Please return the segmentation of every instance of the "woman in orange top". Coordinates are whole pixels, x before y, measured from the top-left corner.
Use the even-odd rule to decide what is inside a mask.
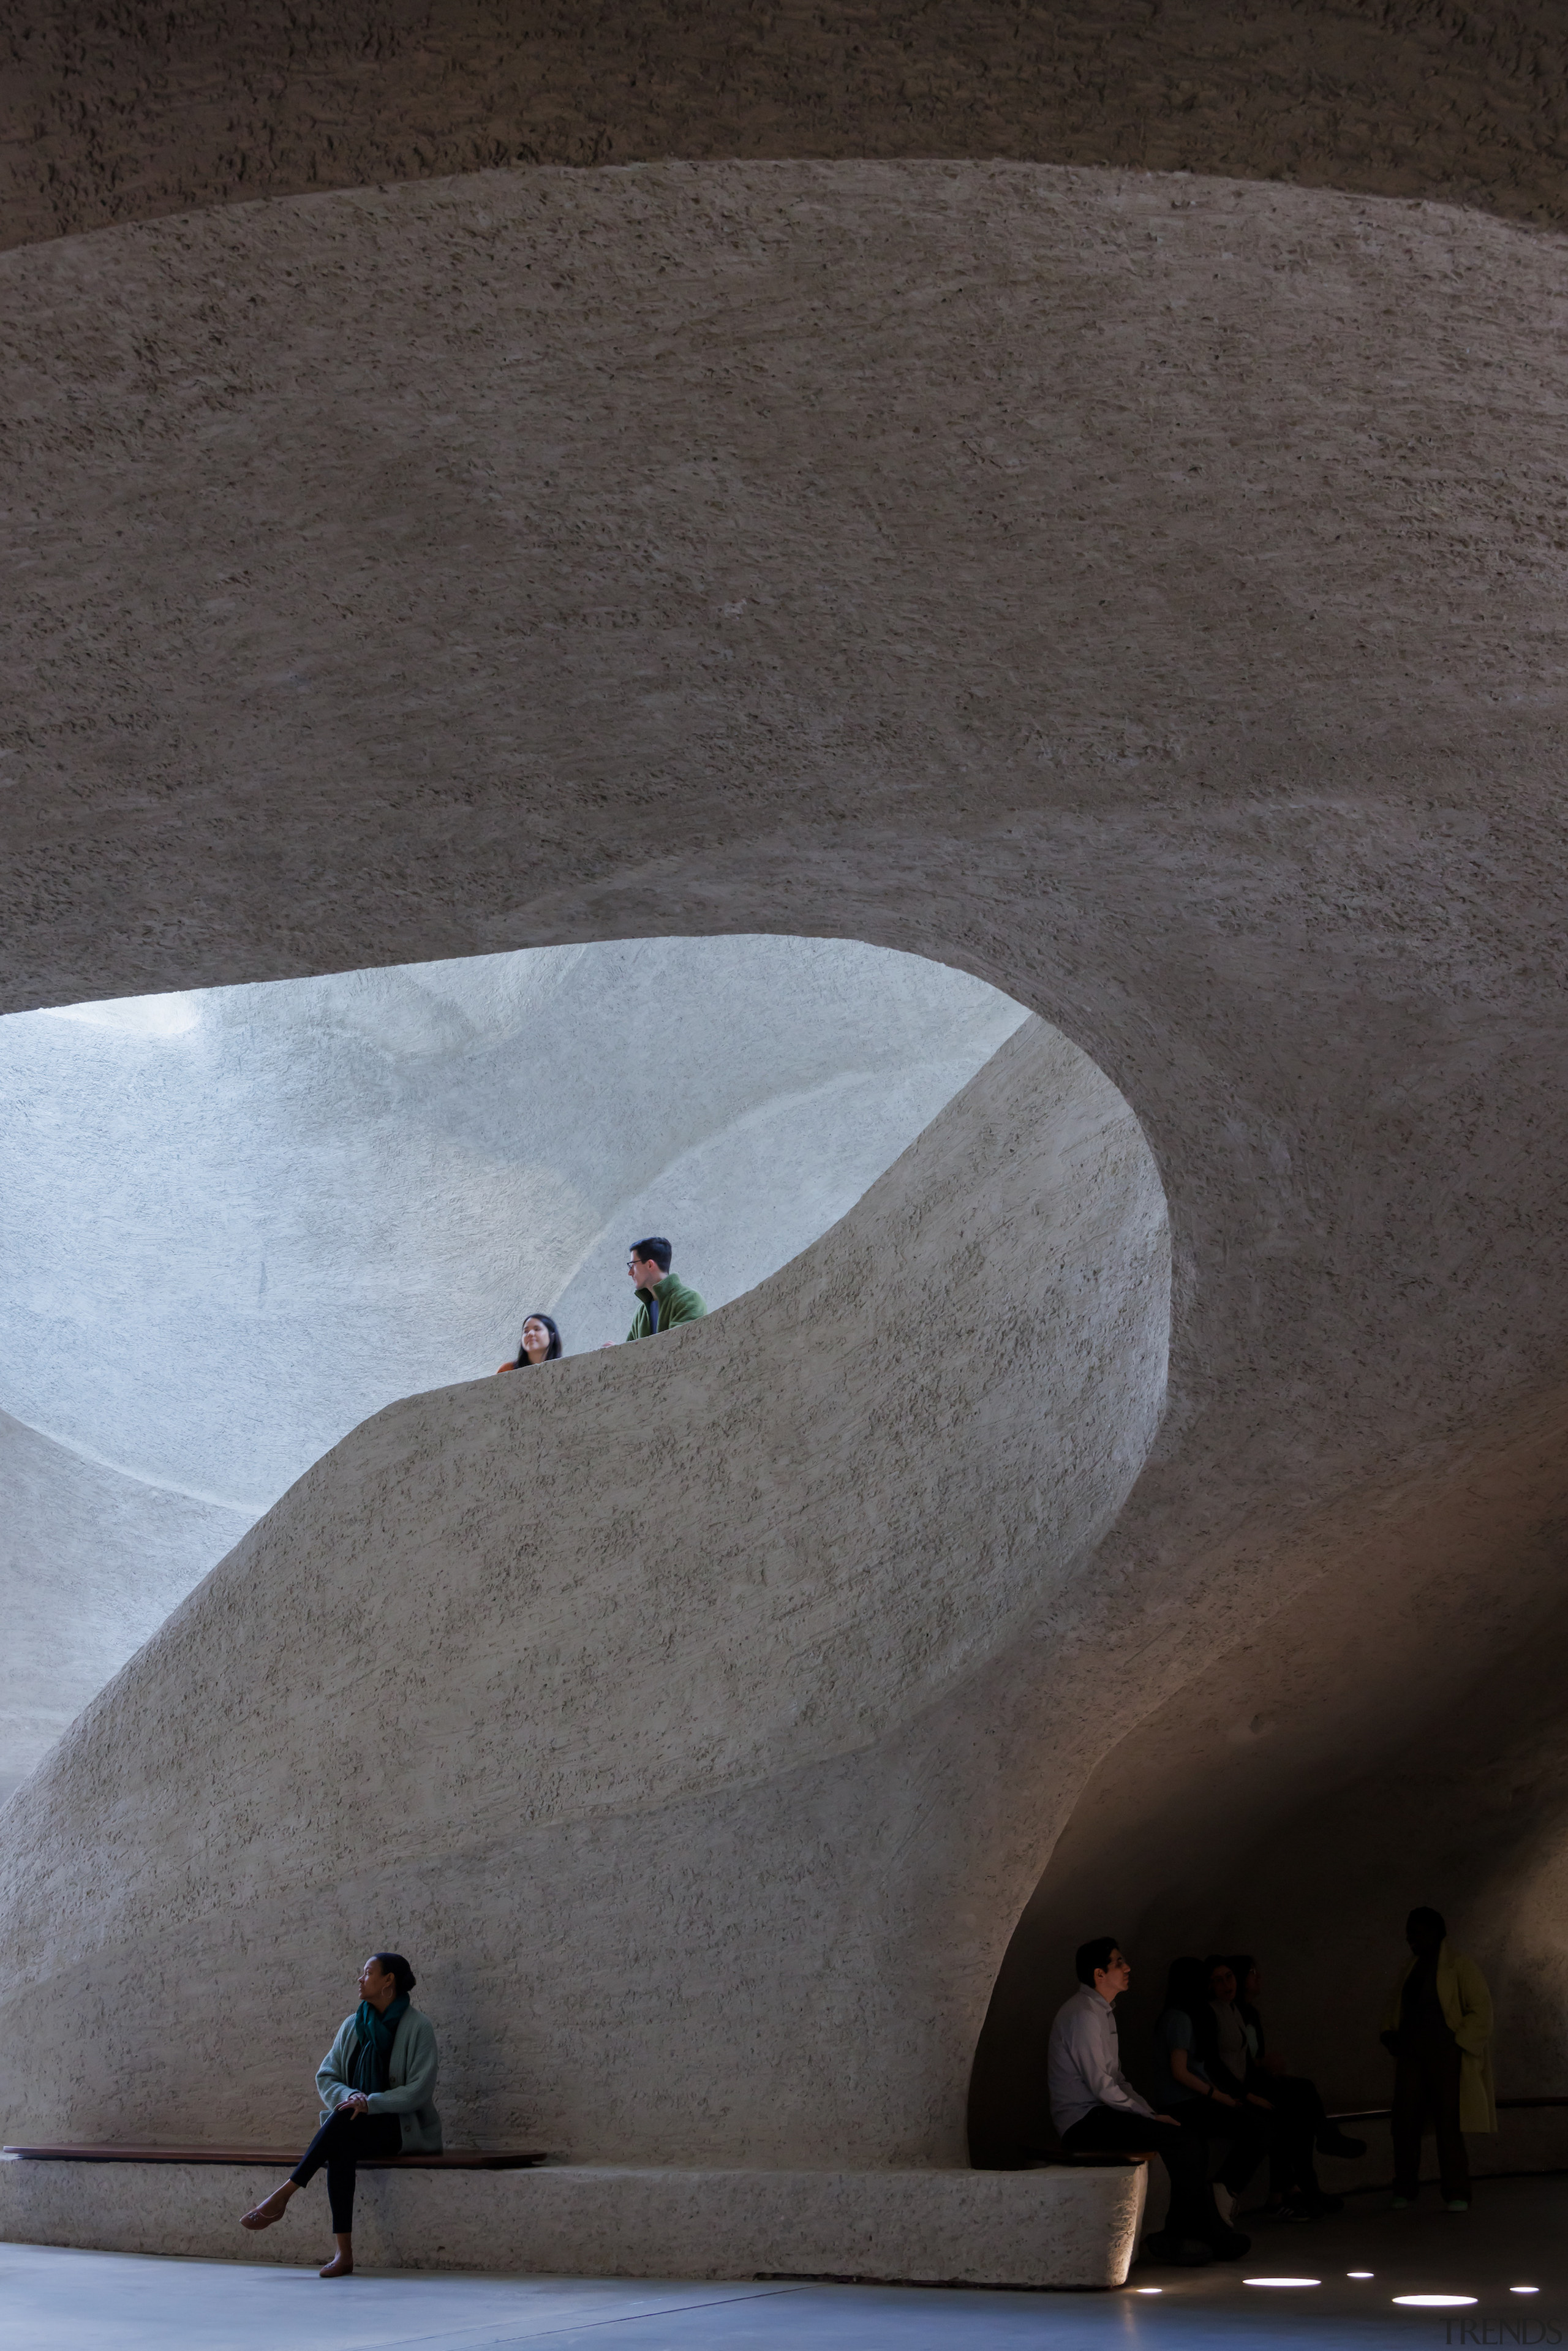
[[[497,1367],[498,1374],[516,1368],[530,1367],[544,1362],[560,1359],[563,1351],[559,1331],[552,1318],[547,1314],[530,1312],[524,1323],[518,1354],[516,1358]]]

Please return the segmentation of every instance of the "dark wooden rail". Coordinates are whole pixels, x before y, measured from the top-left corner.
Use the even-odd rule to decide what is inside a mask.
[[[1499,2111],[1510,2111],[1568,2107],[1568,2093],[1527,2096],[1500,2096],[1496,2102]],[[1330,2121],[1339,2125],[1391,2119],[1392,2105],[1337,2112],[1328,2116]]]
[[[1151,2158],[1147,2152],[1133,2151],[1124,2155],[1094,2151],[1074,2156],[1066,2156],[1053,2134],[1030,2151],[1034,2161],[1091,2168],[1099,2165],[1113,2168],[1119,2161],[1145,2161]],[[1502,2097],[1497,2099],[1499,2111],[1568,2108],[1568,2093]],[[1391,2120],[1392,2111],[1390,2105],[1375,2107],[1339,2111],[1325,2117],[1330,2122],[1338,2126]]]
[[[300,2160],[301,2148],[229,2147],[59,2144],[5,2146],[0,2155],[16,2159],[37,2161],[152,2164],[180,2163],[291,2168]],[[458,2150],[434,2154],[417,2153],[359,2159],[359,2169],[420,2168],[507,2170],[534,2167],[549,2159],[544,2150]]]

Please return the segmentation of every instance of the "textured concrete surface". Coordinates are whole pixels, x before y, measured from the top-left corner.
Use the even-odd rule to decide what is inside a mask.
[[[1561,245],[1476,214],[1282,187],[1022,166],[781,164],[532,173],[237,209],[14,255],[4,269],[13,326],[14,664],[27,726],[7,792],[6,1003],[651,933],[758,929],[856,937],[931,954],[996,983],[1054,1024],[1107,1074],[1147,1135],[1171,1207],[1170,1398],[1155,1447],[1090,1563],[1068,1570],[1051,1541],[1014,1617],[973,1520],[957,1593],[956,1510],[1052,1502],[1052,1437],[910,1403],[912,1321],[956,1332],[937,1356],[966,1398],[1056,1245],[989,1208],[973,1168],[1027,1131],[985,1090],[1041,1045],[1023,1030],[925,1140],[962,1129],[977,1221],[959,1243],[908,1207],[852,1228],[884,1290],[830,1283],[813,1324],[824,1394],[856,1362],[841,1488],[898,1533],[910,1569],[942,1560],[930,1605],[883,1608],[787,1677],[790,1740],[771,1746],[783,1696],[733,1677],[722,1639],[622,1718],[591,1692],[563,1600],[562,1680],[493,1740],[456,1677],[400,1698],[428,1728],[434,1796],[401,1796],[421,1871],[399,1870],[399,1919],[426,1919],[453,2020],[497,2018],[538,2049],[513,2074],[567,2145],[755,2159],[955,2160],[984,1988],[1082,1789],[1145,1722],[1218,1663],[1269,1648],[1281,1735],[1310,1755],[1313,1689],[1377,1721],[1420,1675],[1388,1641],[1453,1657],[1454,1721],[1518,1644],[1543,1661],[1545,1586],[1510,1565],[1562,1519],[1562,586],[1568,438],[1556,371]],[[321,2009],[365,1918],[389,1906],[319,1794],[396,1758],[391,1680],[363,1668],[363,1615],[300,1678],[276,1661],[285,1595],[296,1620],[309,1573],[280,1535],[204,1644],[182,1614],[13,1805],[7,2061],[17,2106],[146,2119],[181,2110],[157,2016],[229,2006],[240,1956],[286,1930]],[[1498,1852],[1490,1818],[1455,1814],[1443,1885],[1418,1844],[1401,1844],[1397,1873],[1297,1841],[1298,1911],[1385,1949],[1410,1897],[1472,1904],[1506,2017],[1499,2069],[1525,2073],[1551,2057],[1514,1989],[1550,1980],[1558,1947],[1552,1771],[1521,1788],[1511,1866],[1540,1889],[1513,1919],[1480,1900]],[[527,1928],[521,1999],[459,1992],[472,1903],[433,1898],[460,1781],[477,1852],[492,1814],[582,1788],[542,1877],[506,1877]],[[462,1508],[455,1426],[381,1428],[332,1473],[360,1496],[325,1572],[380,1592],[390,1625],[430,1604],[423,1572],[385,1582],[388,1539]],[[712,1603],[687,1490],[737,1476],[752,1425],[727,1388],[682,1423],[679,1505],[658,1540],[702,1565],[661,1591],[672,1656],[695,1656]],[[1166,1750],[1166,1817],[1254,1782],[1268,1717],[1248,1686],[1227,1775],[1205,1719]],[[324,1725],[309,1783],[240,1783],[225,1741],[175,1727],[174,1690],[225,1726],[235,1691],[274,1756],[291,1724]],[[603,1367],[567,1366],[580,1447],[551,1489],[570,1530],[620,1434]],[[732,1516],[804,1527],[817,1439],[795,1450],[787,1412]],[[706,1356],[695,1333],[664,1358],[634,1416],[662,1415]],[[1270,1818],[1214,1822],[1204,1852],[1233,1886]],[[1356,1789],[1361,1750],[1327,1740],[1320,1813]],[[148,2022],[149,2073],[111,2081],[100,2053]],[[770,1588],[811,1616],[818,1554],[804,1547]],[[910,1276],[910,1230],[936,1246],[954,1294]],[[1191,1848],[1129,1847],[1112,1894]],[[136,1777],[168,1777],[202,1800],[184,1825]],[[833,1574],[865,1575],[856,1523],[841,1508]],[[972,1640],[953,1680],[920,1677],[956,1625]],[[1377,1769],[1424,1783],[1423,1725]],[[621,1778],[625,1749],[667,1740],[654,1782]],[[1399,1531],[1442,1529],[1442,1573]]]
[[[131,1478],[81,1457],[0,1412],[0,1615],[6,1632],[0,1668],[0,1802],[4,1801],[69,1721],[251,1524],[251,1513],[227,1510]]]
[[[358,2272],[350,2290],[324,2289],[309,2267],[294,2268],[155,2260],[30,2246],[0,2249],[0,2344],[8,2351],[268,2351],[283,2341],[301,2351],[503,2351],[542,2336],[561,2351],[599,2351],[622,2343],[642,2351],[1197,2351],[1219,2344],[1243,2351],[1298,2351],[1304,2343],[1444,2346],[1450,2314],[1474,2326],[1465,2342],[1543,2346],[1568,2318],[1561,2219],[1561,2182],[1500,2183],[1459,2222],[1432,2207],[1396,2216],[1361,2200],[1339,2220],[1301,2228],[1258,2227],[1248,2261],[1187,2273],[1137,2264],[1125,2292],[1028,2294],[742,2280],[715,2284]],[[1456,2314],[1399,2308],[1396,2293],[1446,2291],[1477,2297]],[[1248,2277],[1307,2274],[1320,2283],[1292,2294],[1249,2287]],[[1521,2283],[1538,2287],[1530,2297],[1511,2293]]]
[[[785,5],[685,8],[635,0],[589,12],[552,2],[520,14],[492,0],[317,0],[282,12],[250,0],[204,0],[173,12],[160,0],[16,0],[0,34],[0,237],[11,244],[218,202],[458,172],[500,163],[601,165],[662,158],[995,157],[1197,172],[1479,202],[1525,218],[1562,222],[1565,41],[1562,13],[1546,0],[1254,0],[1244,9],[1192,0],[1128,6],[1114,0],[955,0],[939,10],[905,10],[881,0],[848,11]]]
[[[1561,709],[1562,426],[1552,353],[1538,329],[1560,298],[1558,243],[1452,210],[1151,175],[989,166],[839,164],[518,173],[227,211],[5,256],[5,492],[15,517],[4,692],[14,698],[1,909],[6,1008],[591,937],[770,928],[932,950],[1130,1058],[1146,968],[1172,991],[1220,984],[1287,996],[1308,953],[1314,995],[1397,996],[1414,1032],[1366,1041],[1377,1067],[1420,1064],[1428,997],[1483,1021],[1527,988],[1515,1051],[1552,1010],[1525,973],[1553,971],[1561,839],[1548,753]],[[1106,1008],[1092,976],[1102,947],[1133,998]]]
[[[1136,2248],[1145,2189],[1145,2167],[1017,2172],[645,2169],[567,2166],[507,2173],[364,2174],[357,2187],[355,2258],[371,2268],[470,2270],[624,2278],[869,2277],[896,2281],[1104,2290],[1124,2284]],[[277,2227],[257,2237],[240,2231],[237,2217],[277,2184],[277,2169],[0,2162],[0,2240],[225,2261],[298,2265],[329,2232],[323,2184],[316,2184]]]
[[[969,976],[852,943],[767,938],[605,944],[111,1003],[0,1019],[0,1571],[14,1599],[0,1670],[0,1795],[7,1794],[84,1703],[270,1503],[349,1429],[398,1396],[495,1371],[532,1306],[556,1312],[570,1353],[623,1339],[631,1313],[625,1244],[651,1229],[677,1238],[680,1267],[716,1309],[784,1263],[845,1211],[1026,1015]]]
[[[965,2092],[976,2032],[1039,1832],[1010,1798],[988,1677],[1042,1625],[1064,1648],[1094,1609],[1094,1552],[1140,1470],[1164,1402],[1169,1282],[1165,1202],[1137,1123],[1087,1058],[1034,1020],[1020,1029],[845,1218],[778,1276],[661,1345],[570,1359],[540,1381],[487,1379],[389,1406],[308,1471],[84,1713],[6,1808],[0,1857],[0,2104],[8,2138],[204,2137],[288,2145],[310,2114],[310,2073],[343,2008],[345,1948],[406,1949],[443,2045],[440,2106],[451,2144],[541,2145],[583,2159],[845,2166],[963,2162]],[[102,2027],[132,2003],[138,2063],[126,2069]],[[255,2028],[235,2043],[236,1999]]]

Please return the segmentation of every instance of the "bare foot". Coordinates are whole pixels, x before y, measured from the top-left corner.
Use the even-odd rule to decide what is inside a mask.
[[[323,2279],[352,2275],[354,2265],[351,2252],[340,2249],[329,2262],[319,2270],[319,2274]]]
[[[257,2231],[267,2228],[282,2218],[293,2192],[293,2183],[286,2183],[242,2217],[241,2225],[247,2230]]]

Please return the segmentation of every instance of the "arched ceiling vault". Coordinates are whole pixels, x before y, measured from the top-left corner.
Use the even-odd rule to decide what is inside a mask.
[[[1124,987],[1152,958],[1177,999],[1220,960],[1258,987],[1350,958],[1419,1032],[1429,982],[1487,1019],[1529,977],[1502,945],[1554,872],[1568,479],[1551,319],[1562,302],[1558,245],[1474,214],[1279,187],[1014,165],[840,162],[540,171],[227,209],[20,250],[3,258],[7,571],[0,1002],[6,1008],[573,939],[714,928],[819,930],[931,952],[1021,994],[988,909],[1019,893],[1032,908],[1027,956],[1061,962],[1064,1021],[1108,1019],[1072,1001],[1103,873]]]
[[[20,243],[223,203],[465,172],[497,164],[605,165],[678,157],[690,161],[949,157],[1137,167],[1458,201],[1522,221],[1561,224],[1568,30],[1552,0],[1263,0],[1243,11],[1211,0],[979,0],[915,10],[883,0],[849,14],[799,5],[685,8],[632,0],[594,10],[555,4],[519,12],[493,0],[331,0],[284,12],[259,0],[213,0],[180,12],[143,0],[103,9],[78,0],[21,0],[0,34],[0,65],[16,125],[0,150],[0,242]]]

